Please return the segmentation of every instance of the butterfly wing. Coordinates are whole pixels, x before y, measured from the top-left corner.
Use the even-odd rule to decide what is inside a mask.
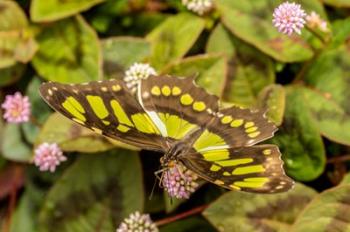
[[[273,145],[258,145],[256,146],[244,147],[233,149],[214,150],[201,153],[192,152],[180,158],[184,165],[196,173],[203,178],[217,185],[233,190],[239,190],[256,193],[276,193],[286,191],[293,187],[294,183],[284,172],[283,167],[283,163],[281,159],[281,155],[277,146]]]
[[[218,97],[209,94],[202,88],[195,85],[193,78],[180,78],[168,76],[151,76],[141,82],[138,94],[139,101],[155,123],[164,137],[167,137],[169,141],[180,140],[185,138],[185,136],[207,125],[213,118],[210,112],[216,112],[218,109]]]
[[[40,94],[50,106],[67,117],[84,126],[93,130],[98,133],[121,141],[136,146],[152,150],[157,150],[161,151],[165,149],[165,142],[160,132],[138,102],[129,92],[122,81],[118,80],[105,80],[107,81],[93,82],[82,84],[63,84],[51,82],[42,84],[40,88]]]
[[[158,77],[154,76],[142,81],[138,94],[139,101],[155,123],[164,136],[172,138],[188,144],[191,151],[181,154],[179,158],[185,166],[212,183],[231,189],[237,189],[250,192],[258,192],[265,193],[286,191],[293,186],[293,181],[285,175],[279,150],[276,146],[270,145],[251,146],[272,137],[277,128],[261,112],[235,107],[219,110],[218,98],[209,94],[203,89],[195,85],[192,78],[183,79],[169,76]],[[192,125],[189,130],[188,125]]]

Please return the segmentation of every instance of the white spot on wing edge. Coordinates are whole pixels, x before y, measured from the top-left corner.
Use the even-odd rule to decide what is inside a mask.
[[[207,147],[198,151],[199,152],[203,152],[215,150],[227,149],[231,147],[228,145],[222,145],[220,146],[213,146]]]
[[[141,89],[141,82],[143,81],[140,81],[137,86],[137,96],[138,102],[139,102],[141,106],[147,114],[151,119],[154,124],[158,129],[163,137],[168,137],[167,130],[165,125],[161,120],[158,115],[155,111],[149,111],[146,109],[145,108],[142,100]]]

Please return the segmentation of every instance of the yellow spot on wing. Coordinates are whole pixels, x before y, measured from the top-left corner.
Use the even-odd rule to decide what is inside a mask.
[[[225,176],[230,176],[232,174],[226,171],[222,174]]]
[[[73,97],[69,97],[62,103],[62,107],[66,110],[74,117],[80,121],[85,122],[86,120],[85,116],[82,114],[86,112],[85,111],[81,104]]]
[[[232,174],[235,175],[243,175],[253,173],[260,173],[265,171],[265,168],[261,165],[250,165],[252,166],[240,167],[239,167],[233,170]]]
[[[230,125],[232,126],[230,127],[239,127],[243,124],[244,120],[242,119],[235,119],[237,120],[233,120]]]
[[[108,91],[107,87],[101,87],[101,89],[103,92],[107,92]]]
[[[256,124],[253,122],[246,122],[245,124],[245,128],[248,128],[253,126]]]
[[[166,85],[162,87],[162,91],[161,89],[163,95],[166,96],[170,96],[171,92],[170,87]]]
[[[95,132],[99,134],[102,134],[102,130],[98,128],[92,127],[90,128]]]
[[[103,100],[100,96],[96,96],[88,95],[86,97],[91,107],[98,118],[103,119],[108,116],[109,113],[104,104]]]
[[[214,162],[224,167],[236,166],[241,164],[245,164],[253,162],[253,159],[251,158],[245,158],[241,159],[235,159],[220,161],[218,161]]]
[[[161,91],[159,87],[157,86],[153,86],[151,90],[151,94],[157,96],[159,96],[161,93]]]
[[[266,177],[252,177],[250,178],[245,178],[244,181],[253,182],[266,182],[270,179]]]
[[[235,190],[241,190],[241,188],[232,184],[233,185],[228,186]]]
[[[137,130],[144,133],[153,134],[160,134],[160,133],[153,123],[152,121],[147,114],[143,113],[139,113],[132,115],[131,118]]]
[[[238,182],[234,182],[234,185],[241,187],[250,188],[261,188],[264,184],[266,182],[250,182],[240,181],[236,181]]]
[[[172,115],[168,113],[158,113],[159,117],[166,127],[168,136],[172,138],[179,139],[181,139],[187,134],[195,128],[197,127],[197,125],[189,123],[189,122],[183,119],[177,115]]]
[[[259,128],[255,127],[251,127],[245,130],[247,132],[245,133],[250,133],[255,131]]]
[[[210,171],[214,171],[215,172],[220,170],[221,168],[221,167],[214,164],[210,167]]]
[[[217,146],[226,145],[226,143],[223,138],[216,134],[212,133],[207,130],[205,130],[199,137],[195,142],[193,146],[194,147],[196,151],[200,151],[201,149],[213,146]]]
[[[249,132],[248,137],[253,138],[258,137],[256,136],[260,135],[260,132],[258,131],[256,132],[250,133]]]
[[[177,96],[181,94],[181,89],[179,87],[175,86],[172,88],[172,94],[173,96]]]
[[[231,116],[224,116],[221,120],[221,121],[223,124],[227,124],[231,122],[233,119]]]
[[[120,90],[121,89],[120,85],[113,85],[112,88],[112,90],[116,92]]]
[[[133,124],[130,120],[125,112],[117,100],[111,100],[111,102],[110,103],[115,115],[117,118],[119,123],[121,123],[125,124],[129,126],[133,126]]]
[[[216,150],[204,152],[202,154],[205,160],[208,161],[216,161],[228,159],[230,154],[228,150],[224,149],[220,150]]]
[[[130,128],[121,124],[120,123],[117,127],[117,131],[118,129],[119,131],[124,133],[130,130]]]
[[[193,100],[193,99],[190,94],[185,94],[181,96],[180,101],[183,105],[188,105],[192,104]]]
[[[193,108],[196,112],[197,111],[201,112],[201,111],[205,110],[206,106],[204,102],[200,101],[196,101],[195,103],[194,101]]]
[[[264,151],[263,149],[263,154],[265,155],[269,155],[273,152],[269,149],[265,149]]]
[[[218,185],[224,185],[224,182],[220,180],[215,180],[214,183]]]

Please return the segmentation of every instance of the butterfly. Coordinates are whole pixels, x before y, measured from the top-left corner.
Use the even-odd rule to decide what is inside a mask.
[[[258,193],[274,193],[287,191],[293,187],[294,182],[285,174],[278,146],[268,144],[254,145],[271,137],[278,128],[268,120],[262,112],[237,107],[221,108],[218,97],[209,93],[204,89],[195,84],[194,78],[183,78],[165,75],[163,76],[153,76],[139,81],[136,94],[131,93],[123,81],[114,79],[78,84],[65,84],[50,82],[42,84],[40,88],[40,93],[44,100],[54,109],[75,122],[92,130],[99,134],[145,149],[164,152],[161,162],[163,168],[169,168],[175,163],[179,163],[206,180],[227,189]]]

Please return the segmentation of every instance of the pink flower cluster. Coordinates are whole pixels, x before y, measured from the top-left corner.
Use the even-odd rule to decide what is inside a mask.
[[[162,183],[165,189],[168,193],[170,197],[174,197],[180,199],[187,199],[191,196],[189,195],[194,192],[198,186],[198,184],[196,181],[199,177],[194,173],[183,166],[179,164],[165,171]]]
[[[7,95],[4,102],[1,106],[5,111],[3,116],[7,122],[12,123],[17,123],[28,122],[30,118],[31,112],[31,105],[27,96],[22,96],[21,92],[17,92],[13,95]]]
[[[140,214],[139,212],[135,212],[135,213],[130,214],[128,218],[124,219],[124,220],[119,226],[116,231],[117,232],[157,232],[159,231],[157,227],[153,222],[148,214]]]
[[[304,27],[306,14],[304,10],[301,7],[301,5],[294,3],[285,2],[280,5],[274,10],[273,17],[273,23],[275,27],[279,30],[279,32],[286,34],[290,36],[294,33],[301,34],[301,29]]]
[[[57,166],[62,162],[67,160],[67,159],[63,154],[63,153],[59,147],[56,143],[51,144],[47,143],[43,143],[37,147],[35,151],[34,164],[39,167],[40,172],[41,171],[49,171],[53,172],[55,171]]]

